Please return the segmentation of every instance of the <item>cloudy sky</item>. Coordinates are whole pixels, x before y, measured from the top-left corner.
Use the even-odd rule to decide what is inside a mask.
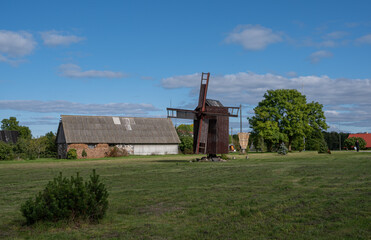
[[[102,115],[112,115],[142,117],[166,117],[166,107],[195,108],[197,101],[201,72],[211,72],[208,98],[219,99],[226,106],[243,106],[242,114],[244,131],[249,131],[246,117],[253,115],[253,109],[269,89],[297,89],[307,96],[308,101],[316,101],[323,104],[330,130],[353,132],[371,132],[371,1],[365,1],[246,1],[31,1],[3,0],[0,5],[0,120],[14,115],[22,124],[30,127],[34,136],[39,136],[51,131],[56,132],[61,114]],[[239,126],[238,119],[231,119],[235,134]],[[181,120],[175,120],[174,124],[181,124]]]

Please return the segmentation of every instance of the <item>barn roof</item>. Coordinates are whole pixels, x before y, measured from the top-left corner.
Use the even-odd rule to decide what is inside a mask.
[[[62,115],[58,131],[57,142],[74,143],[101,143],[124,144],[172,144],[180,142],[175,129],[170,119],[166,118],[137,118],[123,117],[101,116],[80,116]]]
[[[366,145],[365,147],[367,148],[371,148],[371,134],[367,133],[358,133],[356,134],[349,134],[348,138],[353,137],[358,137],[362,138],[366,141]]]
[[[19,136],[19,132],[18,131],[2,130],[0,132],[0,141],[2,141],[8,143],[14,143],[14,145],[17,141]]]

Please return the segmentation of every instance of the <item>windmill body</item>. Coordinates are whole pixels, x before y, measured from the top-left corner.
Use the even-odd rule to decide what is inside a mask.
[[[226,107],[222,105],[220,101],[206,98],[209,83],[210,73],[202,73],[199,99],[198,104],[195,110],[190,110],[171,108],[167,108],[168,113],[168,117],[173,118],[194,119],[194,127],[193,131],[194,135],[194,144],[193,149],[195,154],[207,154],[210,156],[214,156],[217,154],[223,154],[228,153],[229,133],[228,131],[229,127],[229,117],[237,117],[238,115],[239,107]]]

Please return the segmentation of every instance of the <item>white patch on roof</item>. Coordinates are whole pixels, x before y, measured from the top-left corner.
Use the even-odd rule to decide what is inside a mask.
[[[118,125],[122,125],[121,124],[119,117],[112,117],[114,124]]]
[[[132,130],[131,123],[130,119],[128,118],[124,118],[122,119],[123,121],[123,125],[125,126],[126,130],[131,131]]]

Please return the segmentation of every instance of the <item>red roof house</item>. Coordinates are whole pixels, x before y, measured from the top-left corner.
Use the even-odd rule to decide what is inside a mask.
[[[371,148],[371,134],[367,133],[358,133],[356,134],[349,134],[348,138],[354,137],[358,137],[363,138],[366,142],[366,146],[364,147],[369,148]]]

